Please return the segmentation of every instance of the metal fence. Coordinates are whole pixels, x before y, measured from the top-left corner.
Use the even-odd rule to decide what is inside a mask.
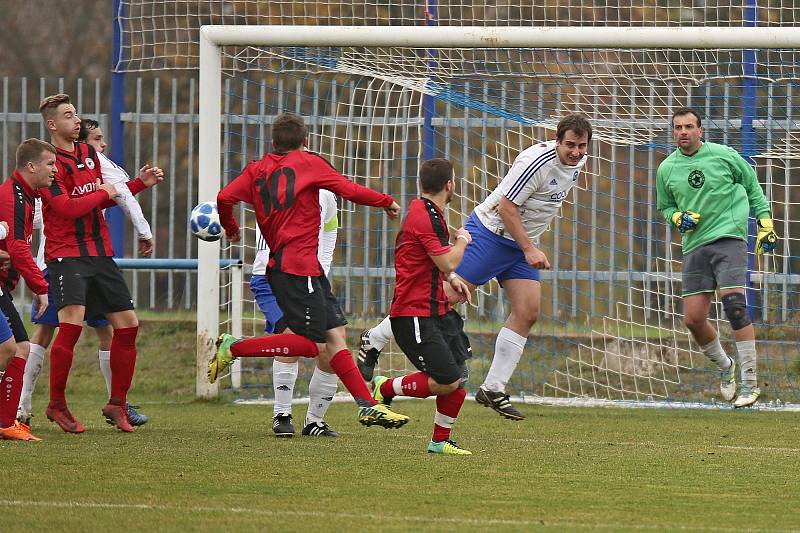
[[[653,128],[654,143],[646,148],[605,146],[593,172],[599,174],[599,165],[609,165],[602,171],[610,180],[607,190],[593,180],[585,190],[575,191],[574,204],[580,203],[588,211],[580,220],[576,209],[570,208],[564,218],[556,221],[551,233],[556,269],[548,276],[558,288],[546,297],[547,313],[557,314],[564,311],[577,318],[579,308],[590,314],[610,312],[620,299],[619,285],[663,277],[664,271],[654,272],[654,263],[672,257],[671,238],[654,208],[654,169],[670,142],[663,125]],[[168,179],[160,186],[142,193],[139,200],[152,227],[155,239],[154,257],[168,259],[196,257],[196,243],[187,230],[186,218],[196,201],[197,137],[197,82],[192,77],[170,78],[156,76],[128,79],[127,111],[120,116],[125,125],[125,166],[131,175],[147,161],[164,167]],[[466,112],[447,102],[440,102],[433,125],[437,128],[437,151],[444,157],[453,158],[464,173],[476,168],[483,169],[472,195],[491,188],[529,136],[552,136],[552,132],[527,129],[501,118],[487,116],[486,112]],[[346,210],[343,214],[344,244],[337,252],[334,271],[346,309],[363,314],[364,310],[353,302],[373,301],[372,316],[384,312],[391,297],[391,253],[387,254],[394,239],[388,226],[374,218],[357,216]],[[2,129],[2,175],[11,174],[16,144],[28,137],[47,138],[38,110],[39,99],[56,92],[69,92],[81,116],[97,119],[107,133],[109,125],[107,84],[100,80],[80,80],[68,85],[61,79],[2,79],[0,122]],[[265,125],[271,121],[270,112],[263,112],[263,93],[239,91],[228,82],[223,94],[225,156],[223,176],[232,177],[246,160],[261,156]],[[151,269],[126,272],[139,308],[178,310],[194,308],[196,275],[191,271]],[[784,287],[783,296],[772,307],[784,321],[797,307],[795,287],[798,281],[796,260],[787,249],[776,272],[768,274]],[[318,85],[287,86],[271,104],[279,109],[316,110],[325,108]],[[419,156],[406,147],[397,161],[381,163],[398,170],[392,174],[403,178],[394,193],[403,204],[417,193],[413,180]],[[774,175],[769,165],[758,170],[769,182],[768,186],[781,189],[783,220],[798,220],[790,210],[796,191],[790,190],[793,161],[784,161],[776,165],[784,175]],[[727,110],[707,128],[712,140],[737,144],[737,121],[729,118]],[[124,257],[137,257],[135,233],[127,220]],[[642,183],[635,186],[633,176],[618,176],[620,165],[632,165],[639,160]],[[235,134],[251,124],[260,131],[251,142],[236,144]],[[490,139],[518,130],[514,141],[500,147]],[[502,299],[481,297],[478,304],[502,310]],[[599,218],[611,220],[611,238],[605,241],[597,233],[604,227]],[[326,126],[324,112],[310,120],[313,131]],[[790,115],[794,98],[790,90],[783,100]],[[459,210],[468,214],[472,205],[461,196]],[[414,141],[416,123],[405,124],[410,141]],[[755,124],[769,137],[769,120]],[[357,149],[347,143],[342,149],[343,155]],[[241,109],[250,109],[253,116],[241,115]],[[666,276],[675,278],[666,262]],[[786,124],[794,124],[794,118],[787,115]],[[570,234],[569,240],[557,238],[562,234]],[[645,230],[635,230],[634,225],[645,225]],[[342,168],[348,175],[354,168]],[[328,93],[323,98],[338,98]]]

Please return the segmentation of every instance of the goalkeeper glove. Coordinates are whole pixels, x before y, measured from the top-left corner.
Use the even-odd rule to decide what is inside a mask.
[[[769,218],[761,218],[757,222],[758,231],[756,241],[756,253],[759,255],[773,251],[777,245],[778,237],[774,230],[773,221]]]
[[[690,232],[696,228],[700,220],[700,214],[692,211],[677,211],[672,215],[671,219],[673,223],[679,231],[681,233]]]

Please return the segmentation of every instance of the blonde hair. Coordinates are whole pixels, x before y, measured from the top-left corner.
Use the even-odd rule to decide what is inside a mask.
[[[63,104],[69,104],[71,103],[69,95],[61,93],[63,94],[50,95],[42,100],[39,106],[39,110],[44,120],[47,120],[55,118],[56,111],[59,106]]]

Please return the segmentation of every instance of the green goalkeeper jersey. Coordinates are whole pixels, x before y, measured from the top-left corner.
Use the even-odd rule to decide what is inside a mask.
[[[751,209],[757,218],[769,217],[769,206],[751,165],[732,148],[720,144],[705,142],[695,154],[686,157],[678,148],[660,164],[657,171],[657,207],[669,224],[675,211],[692,211],[700,214],[700,220],[695,230],[682,234],[682,250],[685,255],[705,244],[727,237],[747,240],[749,214]]]

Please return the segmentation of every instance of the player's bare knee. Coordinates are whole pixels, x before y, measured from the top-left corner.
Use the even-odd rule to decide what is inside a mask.
[[[684,323],[687,328],[691,331],[696,331],[702,328],[707,321],[707,317],[697,314],[688,314],[684,316]]]
[[[431,391],[434,395],[444,395],[449,394],[458,389],[460,381],[460,379],[455,381],[451,383],[444,383],[444,384],[436,382],[434,379],[429,379],[429,387]]]
[[[333,354],[327,349],[327,343],[321,343],[317,342],[316,345],[318,352],[318,360],[329,366],[329,362]]]
[[[751,324],[747,311],[746,296],[742,293],[730,293],[721,297],[724,312],[730,323],[733,330],[737,331],[746,327]]]
[[[16,343],[13,338],[10,338],[4,342],[0,346],[0,370],[4,370],[11,361],[15,356],[17,351]]]

